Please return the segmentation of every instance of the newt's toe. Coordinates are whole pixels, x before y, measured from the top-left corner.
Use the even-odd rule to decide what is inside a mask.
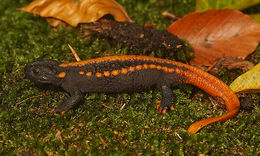
[[[159,114],[165,114],[166,113],[168,108],[166,107],[162,107],[159,105],[157,105],[157,110]]]
[[[61,113],[62,117],[67,111],[62,111]]]
[[[173,105],[171,105],[170,110],[175,110],[175,109]]]
[[[167,107],[164,107],[164,108],[162,111],[163,116],[166,112],[167,110]]]
[[[161,109],[160,105],[157,105],[157,110],[160,115],[162,112],[162,107]]]
[[[61,113],[59,114],[63,115],[67,112],[69,111],[67,110],[61,109],[58,107],[54,108],[50,111],[53,113]]]
[[[156,108],[159,112],[160,105],[159,103]]]

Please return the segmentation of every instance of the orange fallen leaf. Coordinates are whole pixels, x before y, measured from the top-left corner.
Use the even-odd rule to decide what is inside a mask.
[[[258,44],[260,40],[260,24],[255,21],[247,15],[246,15],[241,12],[228,9],[219,10],[211,9],[204,12],[194,12],[187,15],[183,18],[175,22],[166,29],[171,33],[179,37],[188,40],[192,47],[194,51],[194,58],[190,62],[191,64],[200,65],[210,65],[214,63],[218,58],[225,56],[237,56],[241,58],[244,58],[254,51]]]
[[[73,26],[77,26],[80,23],[87,23],[96,21],[102,17],[107,14],[111,14],[117,21],[126,21],[131,22],[131,20],[128,15],[124,8],[119,4],[113,0],[81,0],[77,1],[73,0],[36,0],[29,4],[28,6],[21,8],[21,10],[32,13],[37,14],[43,17],[50,17],[58,19],[64,21],[69,24]]]

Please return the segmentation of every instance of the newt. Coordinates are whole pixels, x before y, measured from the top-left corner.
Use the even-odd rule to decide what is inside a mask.
[[[162,98],[157,108],[157,109],[160,114],[164,114],[167,110],[173,110],[173,102],[175,98],[172,92],[171,88],[179,84],[191,84],[203,90],[215,98],[224,102],[227,110],[227,113],[217,117],[210,118],[195,122],[188,128],[188,132],[194,134],[206,125],[217,122],[223,122],[236,116],[240,108],[240,103],[237,97],[229,87],[223,82],[210,74],[192,66],[170,60],[146,56],[128,55],[119,56],[115,55],[86,60],[85,61],[60,63],[53,60],[46,60],[29,63],[25,68],[25,74],[27,78],[33,81],[46,84],[52,84],[60,87],[70,94],[70,97],[63,103],[57,106],[54,110],[54,112],[65,112],[76,106],[83,98],[84,93],[101,93],[123,93],[140,92],[155,88],[159,90],[162,94]]]

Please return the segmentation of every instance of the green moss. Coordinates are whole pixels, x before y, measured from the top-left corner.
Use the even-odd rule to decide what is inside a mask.
[[[73,28],[61,27],[54,29],[41,17],[20,11],[15,9],[29,4],[32,0],[20,0],[14,1],[2,0],[0,7],[0,77],[1,88],[0,93],[0,155],[27,155],[31,154],[38,155],[82,155],[86,154],[93,155],[157,155],[161,154],[168,155],[196,155],[205,153],[215,155],[259,155],[259,129],[260,123],[259,95],[254,94],[255,101],[254,108],[251,112],[240,111],[238,117],[227,122],[210,125],[201,130],[196,136],[188,134],[186,130],[193,122],[212,115],[216,116],[226,112],[212,105],[206,94],[193,95],[193,87],[186,85],[172,90],[177,97],[175,111],[169,112],[164,116],[157,114],[155,101],[160,99],[161,95],[158,91],[150,91],[143,93],[110,95],[104,94],[90,94],[85,97],[85,102],[78,109],[70,111],[63,116],[50,113],[51,109],[61,103],[68,97],[67,93],[55,88],[37,85],[24,78],[23,69],[26,64],[37,59],[53,59],[59,61],[75,61],[67,45],[71,45],[78,53],[81,59],[85,59],[116,54],[124,54],[127,50],[120,47],[111,47],[107,41],[89,37],[84,37]],[[163,11],[171,11],[177,15],[182,16],[194,10],[194,1],[190,0],[184,1],[157,1],[153,0],[145,1],[133,1],[121,0],[119,1],[127,10],[131,18],[139,24],[157,23],[157,29],[164,29],[172,22],[160,16]],[[43,94],[50,91],[48,95],[32,98],[31,97]],[[100,137],[108,144],[107,148],[101,141]],[[253,61],[260,61],[253,57]],[[114,134],[115,129],[119,134]]]

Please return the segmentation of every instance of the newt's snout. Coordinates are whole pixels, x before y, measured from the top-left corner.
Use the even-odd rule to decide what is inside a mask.
[[[57,67],[59,63],[55,61],[50,60],[47,60],[43,61],[38,61],[30,63],[27,65],[26,65],[24,70],[26,78],[27,78],[33,81],[43,83],[52,83],[56,81],[56,77],[57,73],[58,72],[56,67]]]

